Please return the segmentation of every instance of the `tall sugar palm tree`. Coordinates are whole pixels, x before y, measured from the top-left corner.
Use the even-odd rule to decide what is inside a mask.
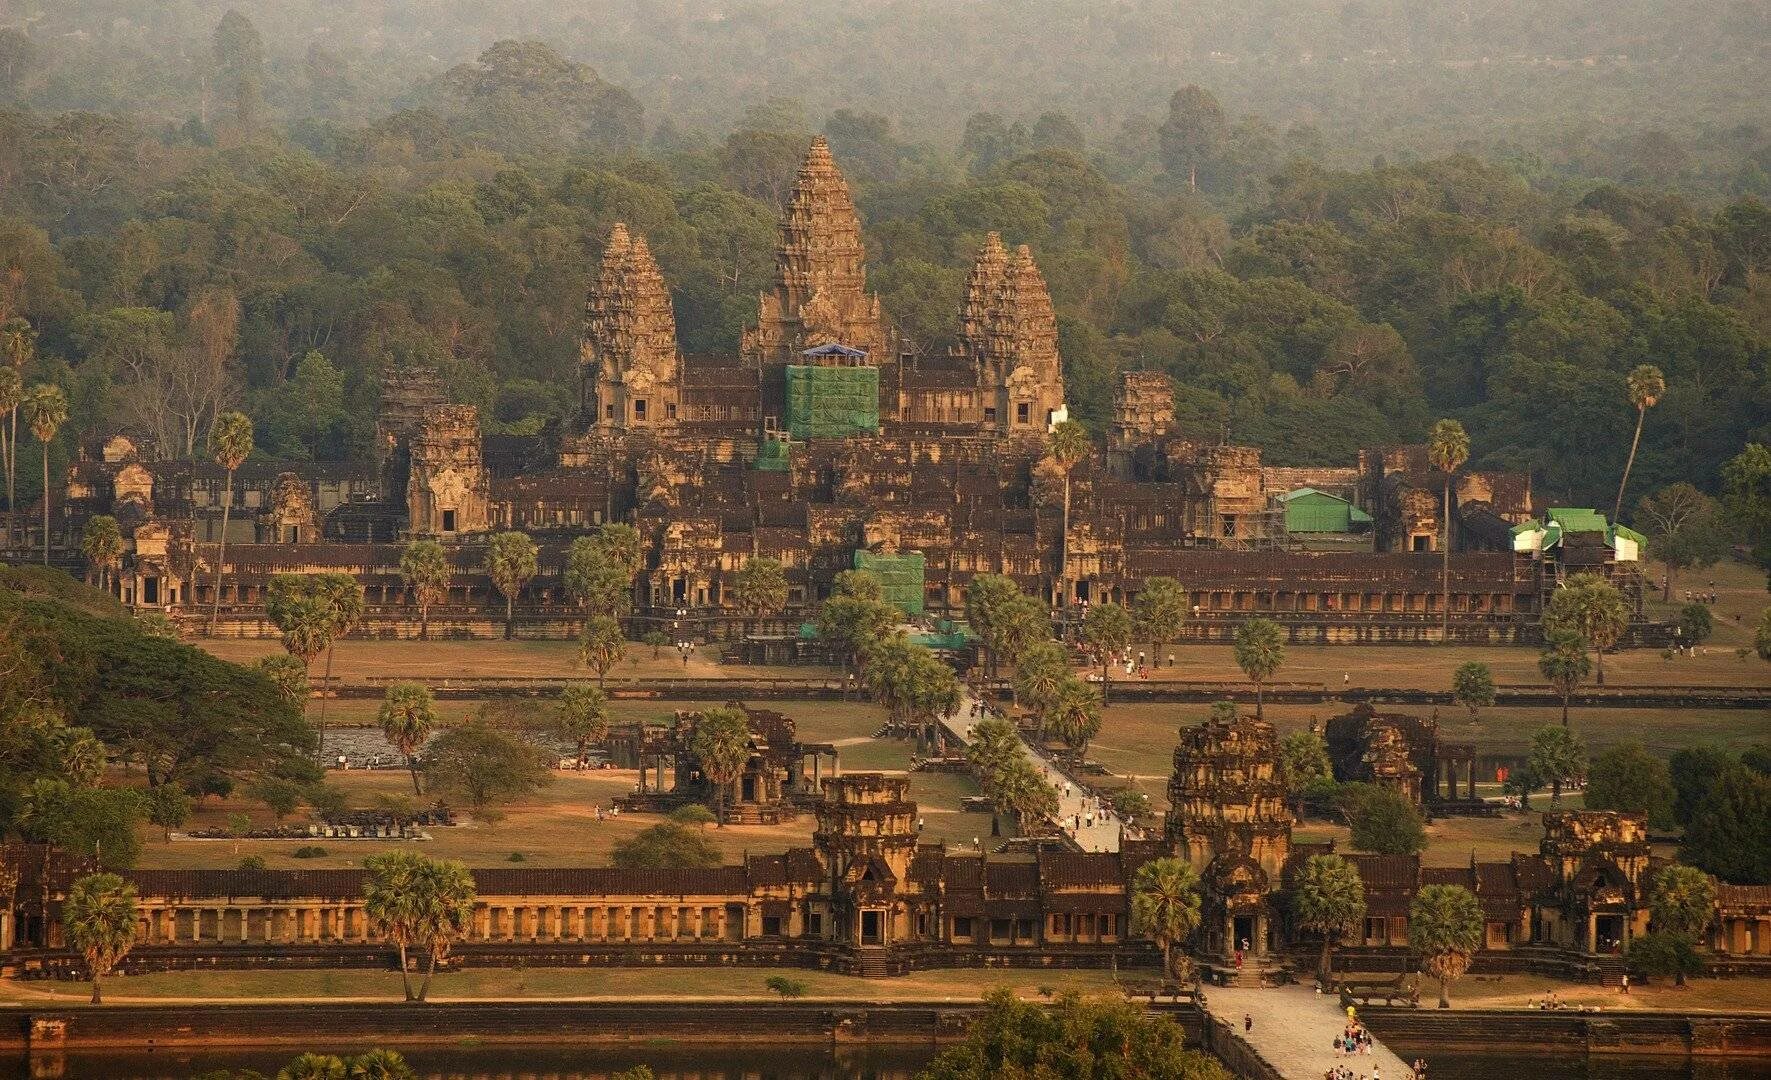
[[[1475,953],[1481,948],[1484,923],[1481,908],[1474,894],[1457,885],[1436,884],[1422,887],[1412,901],[1408,921],[1409,945],[1422,955],[1423,968],[1440,982],[1439,1008],[1449,1008],[1449,986],[1467,971]]]
[[[1664,375],[1658,367],[1648,364],[1642,364],[1634,368],[1626,378],[1626,388],[1631,402],[1638,412],[1638,418],[1625,468],[1621,477],[1612,517],[1612,525],[1619,524],[1622,503],[1645,421],[1646,410],[1657,404],[1666,391]]]
[[[4,473],[6,489],[6,509],[13,510],[15,497],[16,433],[16,420],[17,410],[24,397],[25,389],[22,377],[18,370],[8,365],[0,365],[0,413],[4,413],[10,421],[10,432],[6,421],[0,418],[0,472]]]
[[[99,587],[109,591],[112,573],[120,567],[123,547],[119,523],[111,515],[95,515],[87,520],[82,532],[82,550],[90,568],[97,571]]]
[[[1444,474],[1442,529],[1442,641],[1449,644],[1449,559],[1452,543],[1452,529],[1450,515],[1450,496],[1453,474],[1468,459],[1470,452],[1469,438],[1462,425],[1455,420],[1441,419],[1433,426],[1428,443],[1428,455],[1432,466]]]
[[[222,524],[217,547],[217,557],[209,629],[212,634],[218,617],[225,563],[225,546],[230,517],[236,471],[253,451],[254,433],[252,421],[243,412],[227,411],[217,416],[210,432],[209,449],[213,458],[225,471]]]
[[[1183,942],[1197,929],[1201,916],[1200,881],[1191,864],[1182,859],[1165,857],[1144,864],[1135,874],[1132,885],[1131,930],[1154,941],[1162,951],[1164,973],[1172,977],[1176,974],[1173,958],[1173,947]]]
[[[92,983],[91,1004],[101,1004],[101,981],[129,951],[134,942],[137,925],[136,894],[134,887],[115,874],[103,873],[80,878],[70,889],[63,910],[63,923],[69,942],[84,958]]]
[[[415,603],[419,610],[421,626],[420,640],[428,640],[428,619],[431,608],[446,597],[452,573],[445,549],[435,541],[421,539],[410,542],[401,553],[400,572],[405,583],[412,591]]]
[[[397,850],[365,858],[363,865],[368,874],[364,884],[364,912],[370,928],[398,950],[405,1000],[409,1002],[416,1000],[410,980],[408,951],[417,938],[420,909],[418,878],[427,859],[419,853],[404,850]]]
[[[0,360],[12,373],[10,380],[0,375],[0,407],[7,410],[6,454],[4,462],[6,474],[7,506],[9,510],[16,507],[16,477],[18,446],[18,422],[20,409],[26,396],[23,383],[24,371],[35,355],[36,334],[29,322],[15,316],[0,323]]]
[[[422,794],[418,776],[417,755],[435,728],[438,720],[433,696],[426,686],[414,682],[399,682],[388,687],[377,720],[387,741],[405,757],[410,771],[415,795]]]
[[[1257,696],[1256,718],[1263,718],[1264,682],[1276,673],[1283,662],[1285,651],[1284,633],[1280,625],[1270,619],[1256,618],[1246,622],[1237,630],[1233,645],[1233,655],[1238,666],[1256,686]]]
[[[1087,431],[1080,423],[1067,420],[1055,426],[1048,436],[1047,450],[1062,472],[1064,482],[1063,493],[1059,571],[1058,576],[1060,615],[1067,631],[1069,603],[1067,587],[1068,551],[1071,505],[1071,479],[1075,466],[1087,457],[1091,444]]]
[[[41,443],[43,464],[43,563],[48,566],[50,540],[49,517],[51,493],[49,475],[50,444],[68,417],[68,404],[66,396],[59,387],[47,383],[34,386],[21,405],[34,437]]]
[[[1319,980],[1326,986],[1332,975],[1332,948],[1337,935],[1363,918],[1366,908],[1364,883],[1357,870],[1349,863],[1336,855],[1317,855],[1309,858],[1297,876],[1293,886],[1292,906],[1300,926],[1322,934]]]

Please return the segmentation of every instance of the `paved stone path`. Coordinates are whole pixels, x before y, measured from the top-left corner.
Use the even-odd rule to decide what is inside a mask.
[[[1413,1074],[1403,1061],[1379,1042],[1374,1041],[1370,1054],[1344,1055],[1332,1049],[1333,1040],[1343,1033],[1348,1019],[1336,995],[1317,994],[1310,986],[1206,988],[1206,1009],[1213,1016],[1225,1022],[1288,1080],[1321,1080],[1328,1070],[1340,1064],[1352,1069],[1355,1076],[1375,1074],[1383,1080],[1407,1080]],[[1253,1017],[1253,1030],[1244,1033],[1244,1016]]]
[[[1091,807],[1092,798],[1085,797],[1083,788],[1056,763],[1048,759],[1024,740],[1019,740],[1022,751],[1031,763],[1059,792],[1059,827],[1086,852],[1114,852],[1119,851],[1124,825],[1110,806]],[[960,744],[970,746],[972,729],[981,717],[973,715],[977,698],[968,690],[963,690],[959,710],[941,720],[943,725]],[[1092,810],[1093,824],[1088,823]]]

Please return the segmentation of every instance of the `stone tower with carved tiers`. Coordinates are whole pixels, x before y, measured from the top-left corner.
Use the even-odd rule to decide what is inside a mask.
[[[1054,310],[1048,287],[1027,245],[1021,245],[1008,260],[991,306],[983,356],[982,373],[986,392],[994,392],[997,429],[1001,434],[1043,436],[1065,401]]]
[[[859,772],[832,779],[825,784],[825,797],[816,805],[816,830],[812,840],[825,874],[817,904],[825,913],[825,937],[842,944],[861,947],[884,946],[911,939],[909,913],[903,896],[917,846],[916,805],[909,798],[907,778]]]
[[[607,430],[653,430],[675,427],[680,400],[681,366],[669,290],[643,236],[633,235],[619,222],[612,228],[596,281],[589,290],[581,349],[581,414],[586,425]]]
[[[1217,718],[1180,731],[1168,791],[1170,809],[1165,824],[1166,841],[1199,872],[1204,890],[1202,929],[1208,951],[1232,978],[1236,969],[1226,966],[1244,940],[1255,958],[1267,956],[1274,923],[1271,899],[1291,850],[1292,818],[1280,772],[1278,740],[1274,728],[1263,720],[1241,716]]]
[[[490,520],[490,478],[482,457],[477,407],[466,405],[439,405],[427,409],[410,445],[410,468],[407,488],[408,526],[412,534],[446,536],[488,531]]]
[[[774,287],[760,299],[757,325],[744,331],[740,350],[746,362],[766,368],[800,362],[802,351],[832,342],[864,351],[873,365],[895,361],[877,296],[867,291],[860,223],[847,184],[833,160],[824,138],[815,138],[796,179],[780,229]]]

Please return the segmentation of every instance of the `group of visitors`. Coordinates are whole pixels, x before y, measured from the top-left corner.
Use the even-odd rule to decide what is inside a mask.
[[[1336,1052],[1346,1056],[1359,1055],[1370,1055],[1372,1051],[1373,1041],[1369,1032],[1356,1021],[1350,1019],[1342,1034],[1335,1039],[1334,1046]]]

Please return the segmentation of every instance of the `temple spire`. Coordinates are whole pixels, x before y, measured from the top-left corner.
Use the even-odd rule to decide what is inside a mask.
[[[631,234],[623,222],[613,225],[597,277],[588,294],[581,354],[583,412],[587,422],[607,426],[652,426],[675,419],[680,373],[674,319],[668,287],[644,237]]]
[[[877,298],[868,292],[860,222],[847,184],[822,136],[814,139],[799,170],[780,224],[773,289],[761,298],[757,326],[744,335],[743,352],[758,363],[775,364],[794,362],[802,350],[833,342],[866,351],[874,364],[891,361]]]
[[[998,232],[989,232],[968,277],[960,313],[960,333],[965,347],[976,355],[985,349],[998,290],[1004,279],[1007,266],[1007,254]]]
[[[994,386],[997,396],[996,413],[999,429],[1010,434],[1041,434],[1064,407],[1064,391],[1055,315],[1049,291],[1027,245],[1020,245],[1009,259],[996,288],[990,310],[980,373]]]

